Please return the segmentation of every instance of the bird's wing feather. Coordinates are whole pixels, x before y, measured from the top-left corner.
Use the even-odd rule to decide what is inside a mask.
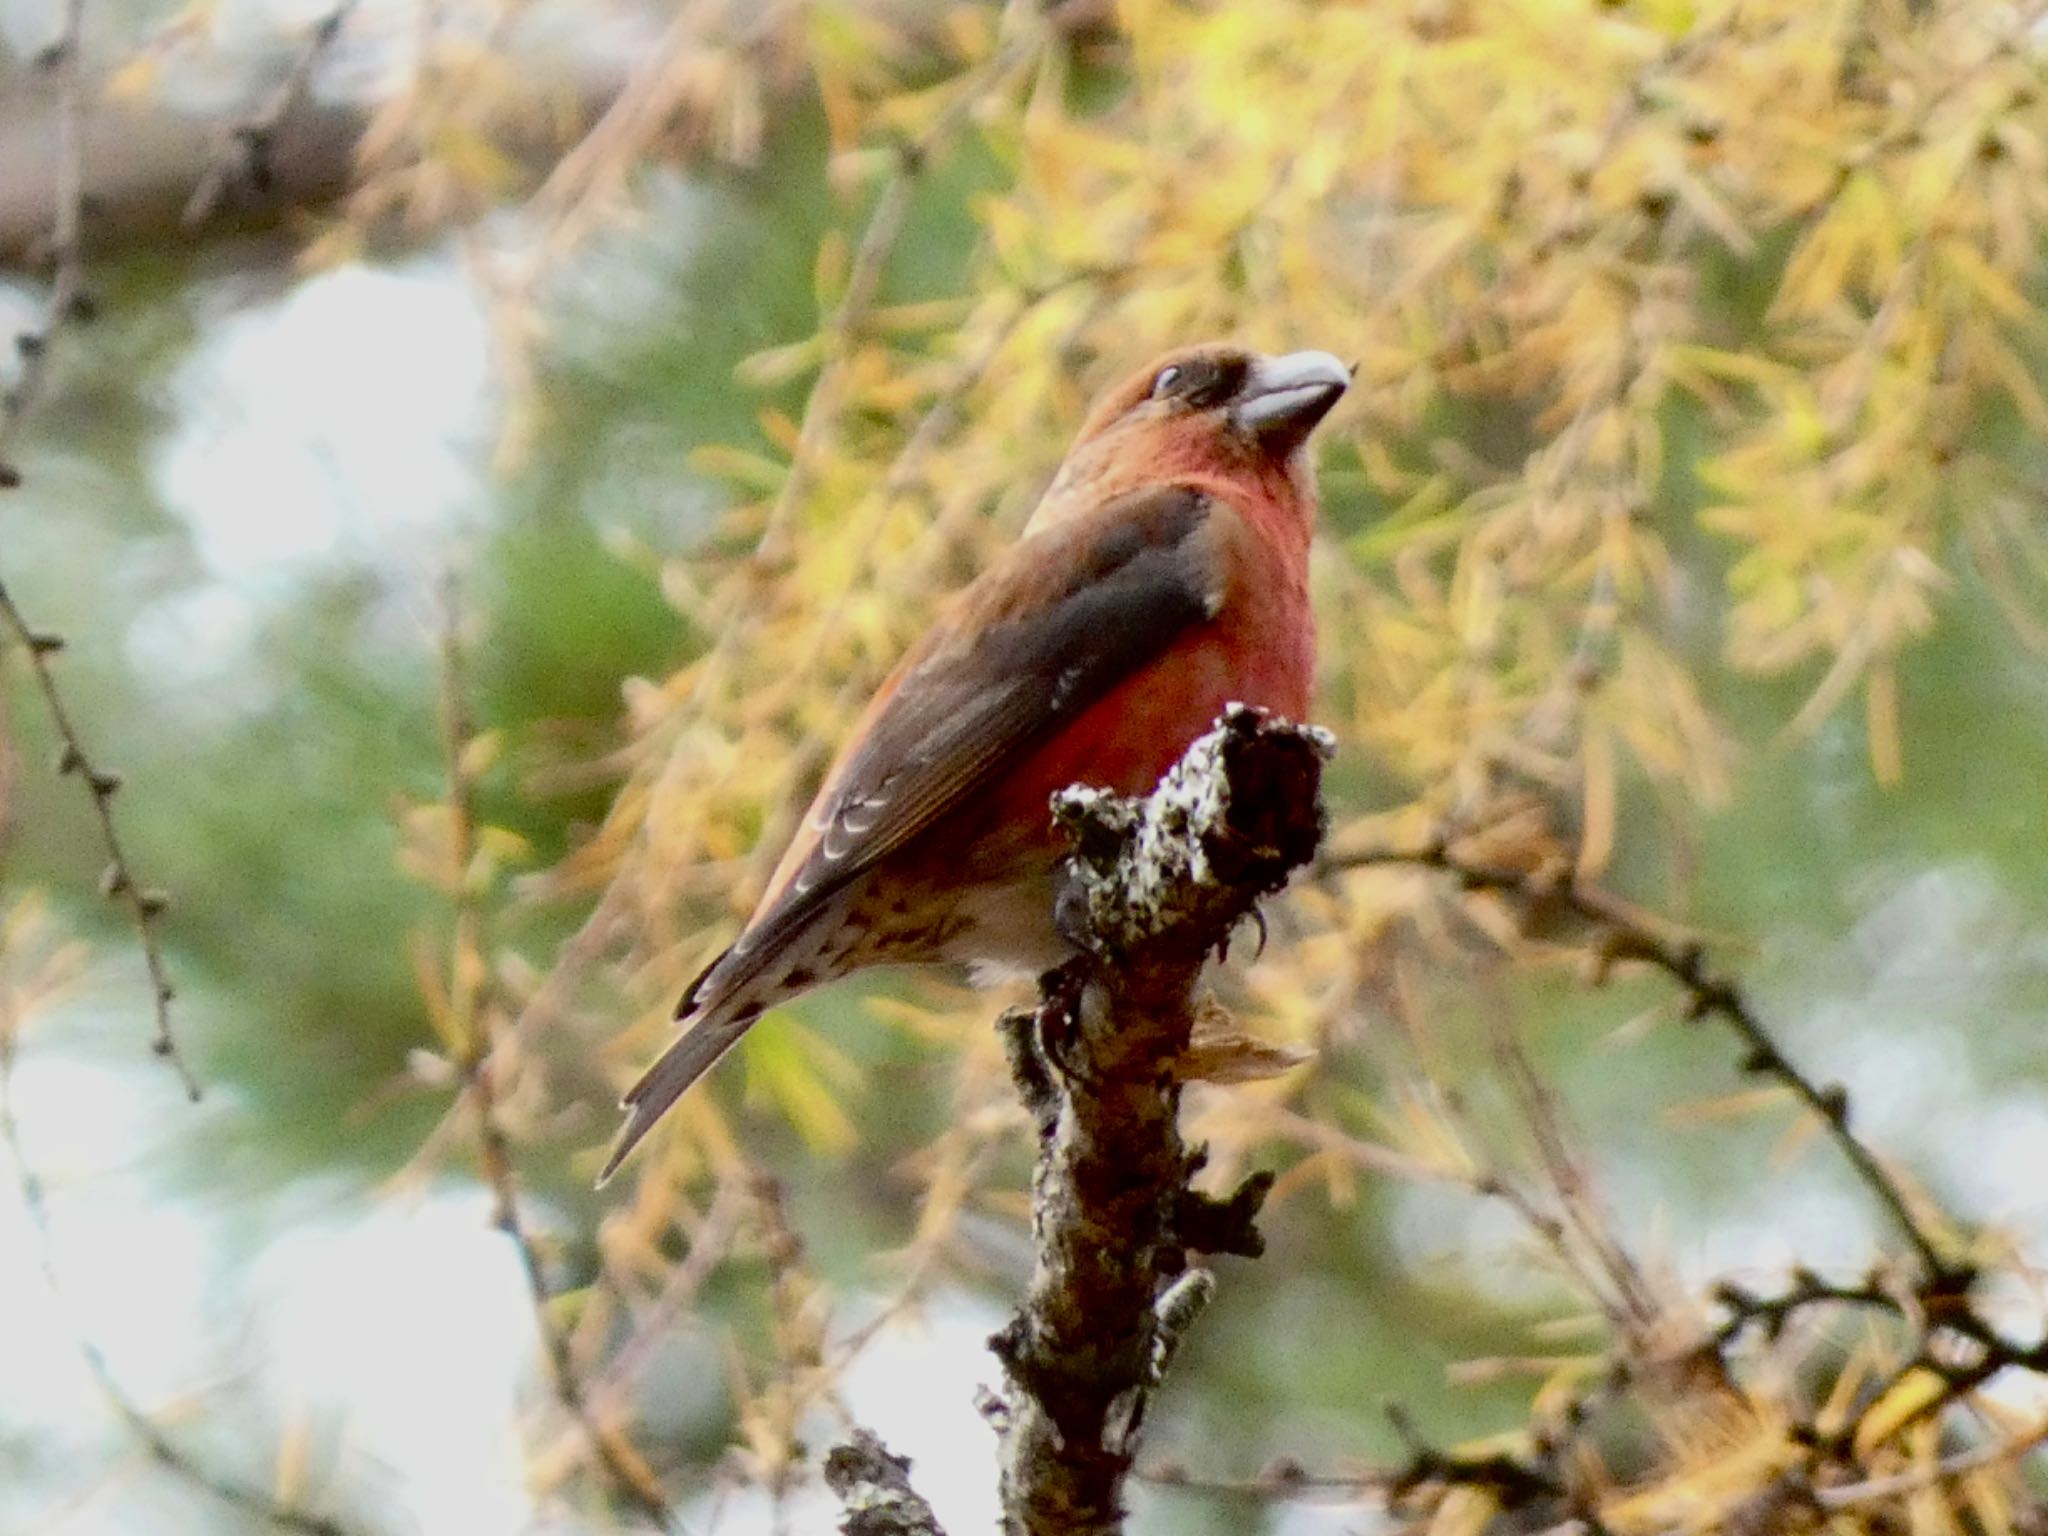
[[[1170,484],[1112,499],[1077,525],[1021,541],[981,578],[889,678],[805,820],[806,829],[743,936],[686,997],[684,1012],[741,986],[838,891],[970,799],[1005,769],[1195,625],[1214,617],[1221,600],[1219,542],[1210,525],[1218,504],[1204,492]]]
[[[1223,547],[1232,530],[1216,526],[1220,504],[1200,490],[1170,484],[1112,499],[1093,513],[1021,541],[974,583],[885,683],[854,731],[747,930],[685,993],[677,1014],[694,1022],[623,1097],[629,1113],[599,1182],[610,1175],[670,1104],[725,1053],[773,1000],[776,963],[819,939],[816,929],[842,922],[855,880],[1001,777],[1004,771],[1193,627],[1215,617],[1225,597]]]

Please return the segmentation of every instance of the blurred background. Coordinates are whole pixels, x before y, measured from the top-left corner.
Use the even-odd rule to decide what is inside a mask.
[[[932,609],[1019,526],[1095,389],[1162,346],[1216,335],[1359,358],[1359,385],[1325,433],[1318,582],[1338,852],[1464,839],[1489,862],[1611,891],[1658,932],[1705,943],[1945,1237],[1992,1272],[1985,1305],[2019,1338],[2038,1338],[2048,1231],[2048,705],[2041,244],[2048,211],[2038,6],[1932,3],[947,3],[943,0],[344,0],[339,4],[9,0],[0,10],[0,332],[24,338],[0,363],[0,578],[24,622],[63,650],[0,649],[0,1015],[8,1173],[0,1185],[0,1530],[13,1533],[822,1531],[837,1518],[815,1460],[851,1420],[884,1434],[956,1533],[994,1523],[993,1441],[972,1400],[1029,1265],[1025,1134],[987,1024],[1000,1004],[932,976],[834,988],[767,1022],[618,1184],[592,1192],[617,1092],[659,1045],[679,985],[734,932],[850,715]],[[1663,981],[1596,964],[1600,932],[1400,865],[1321,869],[1275,907],[1265,955],[1218,983],[1244,1026],[1304,1056],[1274,1079],[1195,1095],[1218,1175],[1278,1169],[1265,1260],[1235,1261],[1153,1418],[1137,1530],[1356,1531],[1390,1518],[1368,1490],[1283,1487],[1276,1456],[1335,1477],[1403,1455],[1390,1401],[1433,1443],[1506,1444],[1587,1380],[1710,1328],[1717,1280],[1768,1292],[1800,1265],[1852,1279],[1899,1257],[1900,1235],[1795,1104]],[[39,686],[46,671],[95,765],[116,768],[123,880],[169,898],[147,927],[177,988],[168,1015],[202,1101],[152,1051],[151,977],[94,810]],[[1884,1329],[1857,1318],[1791,1331],[1731,1444],[1776,1439]],[[2040,1378],[2008,1371],[1961,1407],[1977,1429],[2039,1421]],[[1607,1475],[1641,1489],[1707,1451],[1637,1428]]]

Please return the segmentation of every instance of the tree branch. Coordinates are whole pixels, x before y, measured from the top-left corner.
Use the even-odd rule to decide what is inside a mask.
[[[908,1478],[911,1462],[888,1451],[882,1441],[868,1430],[856,1429],[849,1441],[834,1448],[826,1457],[824,1479],[846,1508],[840,1529],[844,1536],[946,1536],[929,1506],[913,1489]]]
[[[83,57],[83,0],[64,0],[58,37],[37,57],[37,68],[48,73],[55,87],[55,106],[52,141],[46,152],[50,185],[47,199],[36,207],[36,227],[52,276],[40,322],[14,337],[20,371],[0,400],[0,490],[16,486],[20,474],[11,462],[12,445],[42,389],[51,347],[67,323],[88,317],[92,304],[83,289],[81,237],[84,201],[83,128],[87,87]]]
[[[442,742],[448,824],[444,877],[454,917],[445,997],[461,1045],[456,1064],[475,1119],[481,1173],[492,1194],[492,1222],[513,1244],[530,1299],[550,1384],[560,1408],[581,1431],[606,1479],[625,1503],[659,1530],[667,1530],[671,1514],[658,1478],[626,1436],[594,1413],[566,1331],[558,1320],[538,1236],[529,1223],[520,1198],[513,1145],[502,1116],[495,1053],[504,1010],[496,992],[479,880],[478,785],[472,750],[476,740],[469,713],[457,580],[451,572],[444,580],[438,711]]]
[[[297,1502],[219,1470],[173,1435],[168,1422],[152,1415],[121,1381],[103,1347],[80,1320],[71,1324],[73,1342],[86,1372],[103,1401],[149,1459],[174,1476],[245,1515],[296,1536],[356,1536],[342,1521],[303,1507]],[[14,1074],[18,1045],[13,1034],[0,1019],[0,1146],[6,1150],[35,1250],[33,1257],[53,1298],[68,1294],[58,1266],[56,1225],[45,1182],[29,1158],[16,1109]]]
[[[126,908],[140,947],[151,992],[154,1026],[149,1048],[175,1071],[189,1101],[198,1102],[202,1092],[200,1082],[186,1061],[173,1032],[171,1005],[176,994],[157,930],[169,899],[163,891],[144,885],[120,833],[114,812],[114,799],[124,785],[122,775],[90,754],[50,662],[66,645],[61,635],[31,626],[4,584],[0,584],[0,636],[10,637],[24,653],[60,744],[54,766],[59,775],[78,777],[90,796],[100,844],[106,860],[100,879],[100,894]]]
[[[357,0],[339,0],[307,31],[280,80],[253,108],[229,124],[220,135],[219,146],[184,207],[180,220],[187,233],[205,225],[237,186],[258,197],[271,196],[278,179],[275,162],[276,144],[282,124],[307,100],[316,68],[344,27]]]
[[[1176,1065],[1191,1040],[1196,987],[1209,953],[1223,949],[1237,924],[1313,855],[1323,829],[1319,788],[1328,735],[1234,705],[1144,800],[1073,788],[1055,799],[1055,816],[1076,845],[1057,918],[1082,954],[1042,981],[1040,1006],[1003,1020],[1014,1076],[1038,1126],[1040,1146],[1032,1187],[1037,1262],[1023,1309],[990,1343],[1005,1367],[1006,1393],[983,1406],[1001,1436],[1001,1489],[1006,1529],[1016,1536],[1084,1536],[1121,1530],[1123,1492],[1149,1399],[1215,1283],[1188,1262],[1191,1253],[1259,1254],[1262,1243],[1253,1223],[1271,1176],[1256,1175],[1225,1200],[1191,1188],[1205,1153],[1182,1143],[1177,1122],[1183,1079]]]
[[[46,388],[51,350],[65,330],[89,319],[94,305],[84,286],[81,241],[84,207],[82,125],[87,91],[83,60],[83,0],[65,0],[59,35],[38,57],[37,67],[51,75],[57,95],[55,146],[50,158],[53,184],[46,226],[50,284],[39,322],[13,337],[19,366],[11,385],[0,396],[0,492],[18,488],[22,476],[11,457],[13,445]],[[61,634],[33,626],[4,584],[0,582],[0,637],[9,637],[22,649],[59,741],[56,772],[78,777],[90,794],[105,863],[101,884],[102,895],[126,906],[140,944],[152,994],[155,1027],[151,1045],[155,1054],[169,1063],[192,1101],[200,1098],[200,1084],[181,1054],[173,1033],[170,1006],[175,994],[156,929],[168,898],[142,884],[119,833],[112,804],[123,783],[121,775],[92,757],[75,723],[51,662],[66,646]]]
[[[1562,911],[1592,925],[1600,935],[1598,955],[1602,971],[1617,964],[1642,963],[1664,974],[1685,992],[1687,1020],[1718,1019],[1746,1046],[1740,1069],[1781,1084],[1815,1117],[1860,1182],[1886,1211],[1912,1248],[1931,1288],[1946,1295],[1966,1292],[1974,1276],[1967,1261],[1954,1257],[1924,1222],[1903,1185],[1852,1128],[1849,1096],[1842,1084],[1812,1078],[1785,1055],[1735,979],[1712,971],[1700,946],[1670,939],[1611,899],[1568,876],[1558,878],[1479,863],[1463,857],[1440,838],[1418,848],[1371,848],[1332,858],[1323,867],[1331,871],[1375,865],[1404,864],[1445,871],[1467,891],[1498,893],[1534,909]]]

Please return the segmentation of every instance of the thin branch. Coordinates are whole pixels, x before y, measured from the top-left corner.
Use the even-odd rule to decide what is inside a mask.
[[[709,1208],[691,1236],[688,1255],[670,1270],[658,1294],[634,1322],[631,1334],[612,1352],[603,1369],[589,1384],[588,1397],[594,1411],[605,1413],[617,1407],[652,1354],[699,1295],[719,1264],[729,1257],[748,1206],[750,1177],[737,1169],[721,1177]]]
[[[230,191],[238,185],[268,195],[276,181],[273,157],[279,130],[307,94],[316,68],[343,29],[358,0],[338,0],[332,9],[312,26],[294,54],[283,78],[245,115],[228,125],[220,137],[219,145],[183,209],[181,224],[187,232],[199,229],[213,217]]]
[[[81,238],[83,211],[82,127],[86,93],[82,37],[84,0],[65,0],[59,36],[38,57],[38,66],[53,73],[57,84],[55,191],[49,251],[53,277],[39,323],[14,337],[20,366],[13,385],[0,395],[0,492],[20,485],[21,475],[8,453],[46,387],[50,356],[64,329],[89,319],[93,307],[84,289]],[[59,634],[32,626],[4,584],[0,584],[0,624],[23,649],[60,743],[57,772],[77,775],[88,788],[106,861],[101,891],[127,908],[142,951],[152,993],[155,1028],[151,1050],[171,1065],[192,1101],[200,1099],[200,1084],[178,1049],[169,1007],[175,994],[156,929],[167,898],[142,884],[125,850],[113,815],[113,801],[123,782],[119,774],[93,760],[65,702],[51,663],[66,643]]]
[[[1208,1477],[1192,1473],[1178,1462],[1160,1461],[1135,1467],[1133,1476],[1155,1486],[1203,1496],[1279,1501],[1325,1499],[1334,1502],[1371,1502],[1382,1505],[1398,1474],[1380,1468],[1352,1473],[1312,1471],[1288,1456],[1275,1459],[1250,1478]]]
[[[1938,1378],[1939,1389],[1886,1431],[1888,1440],[1910,1425],[1934,1418],[2008,1368],[2048,1375],[2048,1338],[2025,1344],[1997,1329],[1970,1294],[1978,1272],[1967,1259],[1949,1257],[1918,1218],[1903,1188],[1851,1127],[1849,1095],[1839,1084],[1819,1084],[1785,1055],[1735,980],[1710,970],[1698,945],[1674,942],[1624,905],[1567,877],[1549,878],[1475,863],[1439,839],[1418,849],[1369,849],[1325,861],[1325,870],[1403,863],[1446,871],[1466,889],[1509,895],[1536,911],[1565,912],[1591,925],[1600,936],[1597,951],[1602,968],[1625,962],[1646,963],[1676,981],[1686,994],[1688,1019],[1719,1018],[1745,1046],[1742,1069],[1777,1081],[1818,1117],[1860,1181],[1894,1219],[1917,1260],[1913,1276],[1891,1276],[1882,1264],[1858,1285],[1833,1284],[1806,1270],[1795,1271],[1789,1290],[1764,1297],[1724,1282],[1714,1294],[1727,1315],[1704,1345],[1727,1366],[1732,1348],[1752,1328],[1775,1340],[1795,1314],[1818,1306],[1846,1307],[1892,1312],[1906,1323],[1910,1341],[1904,1362],[1867,1394],[1864,1410],[1836,1434],[1805,1433],[1811,1460],[1855,1462],[1855,1447],[1872,1415],[1917,1371]]]
[[[1443,870],[1468,891],[1494,892],[1570,914],[1593,925],[1603,936],[1599,953],[1602,967],[1634,960],[1664,973],[1686,992],[1688,1019],[1719,1018],[1746,1046],[1742,1070],[1776,1080],[1817,1117],[1859,1180],[1890,1215],[1914,1251],[1928,1280],[1944,1288],[1964,1290],[1973,1277],[1967,1264],[1948,1258],[1922,1225],[1901,1186],[1851,1127],[1849,1095],[1841,1084],[1816,1082],[1784,1054],[1734,978],[1712,972],[1698,944],[1674,942],[1616,904],[1568,877],[1545,877],[1464,860],[1442,839],[1414,849],[1369,849],[1324,860],[1323,873],[1393,863]]]
[[[904,229],[916,189],[924,179],[934,158],[989,94],[1040,54],[1053,34],[1031,26],[1020,26],[1015,37],[962,75],[956,84],[957,94],[920,133],[895,145],[893,170],[875,200],[849,262],[844,289],[825,326],[826,359],[809,397],[787,472],[767,515],[748,568],[758,572],[774,568],[791,556],[787,526],[809,491],[821,447],[836,427],[844,408],[847,368],[870,317],[890,261]]]
[[[58,96],[53,153],[55,184],[48,254],[53,279],[37,326],[14,337],[20,368],[13,385],[0,398],[0,491],[18,485],[20,477],[8,454],[44,387],[51,350],[65,326],[89,319],[93,306],[84,291],[81,239],[83,216],[83,122],[86,92],[82,39],[84,0],[64,0],[58,37],[37,56],[36,65],[54,76]]]
[[[1559,1460],[1557,1446],[1548,1447],[1539,1464],[1527,1464],[1502,1451],[1472,1456],[1443,1450],[1422,1439],[1405,1408],[1389,1403],[1385,1412],[1395,1431],[1410,1451],[1408,1461],[1392,1480],[1388,1497],[1396,1504],[1417,1490],[1432,1486],[1473,1488],[1487,1493],[1502,1511],[1522,1512],[1540,1504],[1563,1503],[1570,1497],[1566,1485],[1552,1464]],[[1579,1518],[1590,1519],[1583,1511]]]
[[[1565,1130],[1563,1106],[1535,1069],[1513,1028],[1495,1011],[1492,1021],[1494,1055],[1534,1146],[1535,1156],[1558,1202],[1561,1251],[1570,1252],[1570,1236],[1575,1233],[1587,1263],[1586,1279],[1604,1278],[1612,1304],[1610,1315],[1633,1347],[1641,1348],[1664,1310],[1644,1270],[1618,1239],[1580,1158],[1573,1151],[1574,1138]]]
[[[2048,1442],[2048,1422],[2020,1435],[1992,1442],[1944,1457],[1933,1465],[1856,1483],[1817,1490],[1813,1498],[1825,1511],[1834,1512],[1904,1496],[1938,1486],[1987,1467],[2025,1457]]]
[[[1875,1310],[1910,1320],[1918,1309],[1898,1289],[1886,1287],[1876,1273],[1860,1285],[1849,1285],[1825,1281],[1811,1269],[1795,1269],[1790,1288],[1776,1295],[1758,1295],[1726,1279],[1714,1287],[1714,1299],[1727,1314],[1711,1338],[1717,1351],[1725,1351],[1746,1331],[1754,1327],[1772,1342],[1781,1336],[1797,1314],[1822,1306]]]
[[[751,1200],[751,1174],[741,1165],[722,1173],[710,1204],[690,1235],[687,1255],[670,1269],[661,1287],[639,1315],[630,1317],[630,1332],[584,1380],[584,1395],[590,1416],[603,1423],[627,1409],[629,1395],[655,1350],[670,1336],[720,1265],[730,1258]],[[593,1302],[583,1309],[584,1326],[608,1331],[611,1319],[602,1313],[595,1297],[601,1292],[625,1306],[624,1288],[608,1263],[592,1286]],[[557,1464],[583,1437],[582,1425],[573,1423],[535,1459],[543,1464]],[[513,1037],[509,1024],[498,1031],[499,1048],[504,1049]]]
[[[439,709],[448,815],[447,887],[454,918],[447,1000],[462,1047],[457,1065],[466,1096],[474,1111],[482,1174],[493,1196],[493,1222],[513,1243],[530,1296],[552,1389],[559,1405],[581,1431],[611,1482],[630,1507],[664,1530],[671,1514],[658,1478],[623,1433],[599,1421],[573,1359],[568,1335],[553,1316],[554,1295],[539,1246],[521,1211],[512,1145],[502,1123],[494,1074],[495,1021],[501,1012],[491,979],[484,909],[476,878],[478,847],[475,776],[469,751],[474,735],[468,713],[457,586],[451,575],[445,586]]]
[[[803,1483],[808,1452],[799,1433],[806,1411],[820,1399],[828,1401],[850,1425],[851,1418],[837,1398],[833,1377],[823,1369],[825,1310],[820,1304],[824,1290],[808,1261],[805,1242],[791,1218],[782,1181],[767,1172],[756,1172],[749,1181],[761,1255],[766,1267],[770,1346],[775,1359],[769,1379],[741,1415],[755,1426],[750,1438],[757,1481],[763,1484],[771,1505],[771,1530],[781,1536],[790,1529],[791,1499]]]
[[[24,650],[60,744],[55,766],[61,775],[76,775],[89,791],[106,866],[99,885],[104,896],[126,907],[142,951],[152,995],[155,1027],[150,1049],[175,1070],[191,1102],[199,1101],[202,1088],[184,1058],[173,1033],[170,1006],[175,994],[158,935],[158,923],[168,903],[164,892],[143,885],[118,830],[112,804],[124,781],[119,773],[100,765],[88,752],[56,680],[50,660],[64,648],[63,637],[31,626],[4,585],[0,585],[0,623]]]
[[[234,1509],[301,1536],[352,1536],[350,1528],[335,1519],[310,1512],[215,1470],[177,1442],[123,1387],[98,1342],[75,1319],[71,1325],[74,1343],[84,1367],[102,1399],[150,1459],[184,1481]],[[54,1230],[46,1186],[26,1153],[14,1100],[15,1039],[10,1029],[0,1028],[0,1138],[14,1167],[16,1187],[34,1235],[37,1265],[51,1294],[61,1303],[66,1293],[56,1263]]]

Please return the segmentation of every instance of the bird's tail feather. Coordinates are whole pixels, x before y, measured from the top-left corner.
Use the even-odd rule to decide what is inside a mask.
[[[829,937],[841,926],[858,893],[850,887],[809,905],[793,920],[786,916],[744,936],[692,982],[679,1005],[678,1017],[695,1019],[622,1098],[627,1116],[599,1178],[600,1186],[609,1179],[667,1109],[732,1048],[764,1011],[817,983],[840,973],[841,965],[824,963],[819,956]]]
[[[729,1051],[759,1017],[762,1009],[757,1005],[731,1010],[716,1008],[699,1017],[655,1062],[625,1094],[620,1105],[628,1114],[596,1183],[601,1186],[608,1181],[666,1110],[701,1076]]]

